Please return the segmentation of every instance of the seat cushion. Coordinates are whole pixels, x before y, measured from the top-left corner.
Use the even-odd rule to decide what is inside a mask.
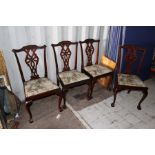
[[[60,77],[64,85],[66,85],[74,83],[85,80],[88,80],[90,78],[88,76],[83,73],[80,72],[76,70],[70,70],[72,71],[67,71],[59,73],[59,77]]]
[[[111,72],[113,71],[109,68],[105,66],[99,65],[90,65],[92,66],[88,66],[84,67],[84,71],[85,70],[94,77],[95,77],[106,74]]]
[[[44,78],[40,78],[38,79],[26,81],[24,84],[25,88],[25,93],[26,97],[30,97],[36,95],[46,92],[56,89],[60,88],[55,84],[51,82],[53,81],[48,80],[50,79]]]
[[[118,84],[120,85],[131,86],[142,87],[146,87],[142,80],[137,76],[136,75],[122,74],[118,74]]]

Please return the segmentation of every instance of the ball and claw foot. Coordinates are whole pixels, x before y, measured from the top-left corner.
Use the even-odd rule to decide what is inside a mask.
[[[63,110],[63,108],[61,106],[59,109],[59,112],[62,112]]]
[[[88,93],[87,95],[87,99],[90,100],[93,98],[92,95],[92,93]]]
[[[68,108],[67,107],[64,103],[63,108],[64,109]]]
[[[114,107],[116,105],[113,103],[112,102],[111,107]]]
[[[90,100],[94,97],[90,96],[86,98],[88,98],[88,100]]]
[[[29,123],[33,123],[33,119],[31,118],[29,121]]]
[[[137,107],[138,110],[141,110],[141,106],[139,104]]]

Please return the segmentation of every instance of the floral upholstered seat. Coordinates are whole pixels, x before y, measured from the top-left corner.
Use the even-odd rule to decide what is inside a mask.
[[[95,77],[105,74],[112,72],[113,71],[109,68],[105,66],[99,65],[90,65],[92,66],[88,66],[84,67],[85,72],[86,71],[94,77]]]
[[[31,123],[33,122],[32,113],[30,108],[34,101],[38,99],[43,99],[41,98],[47,97],[53,95],[57,95],[58,97],[58,108],[60,113],[63,109],[61,106],[62,97],[62,92],[60,88],[51,81],[48,78],[48,73],[46,59],[47,56],[46,51],[46,45],[41,46],[35,45],[28,45],[23,47],[19,49],[13,49],[12,51],[15,55],[22,80],[24,89],[25,103],[25,107],[29,115],[29,122]],[[26,72],[22,66],[23,65],[22,60],[29,69],[29,80],[25,79],[25,76],[26,75],[22,74]],[[40,68],[44,68],[44,70],[42,73],[41,78],[40,76],[40,72],[38,72],[39,67]],[[23,57],[21,60],[20,53]],[[44,64],[43,62],[39,60],[44,60]]]
[[[25,82],[24,84],[25,90],[25,94],[27,98],[33,96],[44,93],[45,92],[51,91],[52,90],[60,88],[55,84],[53,83],[48,79],[46,78],[38,78],[40,79],[30,80]]]
[[[142,72],[142,67],[144,62],[145,54],[147,50],[146,48],[145,48],[130,44],[125,44],[127,45],[120,45],[118,50],[117,67],[117,76],[113,92],[114,92],[114,99],[112,103],[111,104],[112,107],[114,107],[118,92],[126,90],[128,90],[128,94],[132,91],[138,91],[142,92],[143,95],[138,104],[137,107],[138,110],[141,110],[141,104],[147,96],[148,94],[148,88],[144,83],[137,75]]]
[[[128,86],[142,87],[146,87],[142,80],[137,76],[136,75],[122,74],[118,74],[118,83],[119,85]]]
[[[88,76],[76,70],[70,70],[72,71],[67,71],[59,73],[59,76],[64,84],[65,85],[71,84],[74,83],[85,80],[88,80],[90,78]]]

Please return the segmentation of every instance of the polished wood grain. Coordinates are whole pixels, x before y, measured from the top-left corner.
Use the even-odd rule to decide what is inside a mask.
[[[120,46],[118,52],[117,69],[117,74],[122,73],[126,75],[135,75],[139,76],[140,72],[141,72],[142,66],[144,62],[144,58],[147,50],[144,48],[134,45],[122,45],[124,46]],[[136,91],[140,91],[144,94],[143,95],[137,106],[137,109],[140,110],[141,110],[141,104],[146,97],[147,97],[148,93],[148,87],[140,86],[133,86],[125,84],[126,85],[119,84],[118,80],[118,76],[116,76],[116,80],[114,88],[114,99],[112,104],[110,105],[113,107],[115,106],[116,96],[117,98],[117,93],[123,90],[128,90],[128,93],[133,90]],[[122,65],[123,63],[124,69],[122,69]]]
[[[48,76],[47,72],[46,55],[46,45],[41,46],[33,45],[28,45],[18,49],[13,49],[12,51],[14,52],[17,62],[21,76],[23,82],[23,86],[26,81],[23,72],[22,67],[20,63],[18,53],[25,52],[26,54],[25,58],[25,62],[29,68],[31,72],[30,80],[40,79],[38,78],[40,78],[38,72],[37,72],[39,60],[38,54],[38,50],[40,49],[44,52],[43,54],[44,66],[45,74],[44,72],[44,77],[47,78]],[[58,103],[58,107],[59,111],[62,111],[61,103],[62,97],[62,93],[60,88],[59,88],[57,89],[56,89],[39,94],[32,96],[28,97],[27,98],[25,94],[25,103],[26,109],[29,115],[29,122],[32,123],[33,121],[32,117],[32,113],[30,109],[31,106],[34,100],[40,99],[51,95],[57,95],[59,98]]]
[[[87,94],[88,100],[89,98],[89,93],[91,88],[90,79],[84,80],[83,80],[69,84],[65,85],[59,75],[60,71],[61,72],[59,67],[61,66],[58,66],[58,62],[57,53],[59,53],[61,58],[63,62],[63,67],[64,65],[62,72],[69,71],[70,71],[69,60],[70,62],[71,54],[72,56],[73,52],[75,52],[74,65],[73,63],[74,67],[74,70],[77,70],[77,58],[78,46],[78,42],[64,41],[62,41],[57,44],[51,44],[51,45],[53,49],[55,60],[56,68],[57,80],[57,84],[61,83],[63,95],[64,103],[64,108],[66,108],[66,94],[70,88],[71,88],[86,84],[88,85],[88,89]],[[71,50],[71,46],[74,46],[75,47],[75,51]],[[56,50],[57,47],[59,47],[59,50]]]
[[[95,84],[97,81],[99,79],[110,75],[113,76],[113,71],[94,77],[87,71],[84,69],[85,65],[83,64],[85,64],[84,59],[84,53],[86,54],[87,58],[86,66],[91,66],[93,65],[92,61],[93,57],[93,53],[94,55],[96,52],[95,64],[98,65],[99,63],[99,48],[100,40],[88,39],[87,39],[83,41],[78,42],[80,43],[81,51],[81,61],[82,59],[81,68],[82,72],[89,76],[91,80],[91,90],[89,96],[89,98],[92,98],[92,95]],[[95,50],[94,44],[97,44],[97,49]],[[84,45],[86,45],[85,49],[84,46]]]

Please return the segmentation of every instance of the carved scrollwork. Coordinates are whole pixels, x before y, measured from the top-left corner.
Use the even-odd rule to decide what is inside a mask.
[[[36,53],[36,48],[32,48],[34,49],[26,49],[24,50],[26,53],[25,61],[26,63],[29,67],[31,71],[31,79],[35,79],[40,77],[39,76],[37,72],[37,67],[39,60],[39,58]]]
[[[126,72],[129,73],[131,72],[132,68],[132,64],[135,62],[137,58],[136,53],[136,49],[133,47],[131,47],[127,49],[127,52],[125,57],[126,63]]]
[[[67,71],[70,70],[69,64],[69,60],[71,55],[71,50],[70,52],[69,44],[62,44],[61,46],[62,48],[60,54],[61,57],[64,63],[64,66],[63,71]]]
[[[94,47],[92,42],[90,42],[88,43],[87,44],[85,52],[86,50],[86,56],[87,54],[88,61],[87,65],[90,66],[88,65],[92,65],[92,56],[94,52]]]

